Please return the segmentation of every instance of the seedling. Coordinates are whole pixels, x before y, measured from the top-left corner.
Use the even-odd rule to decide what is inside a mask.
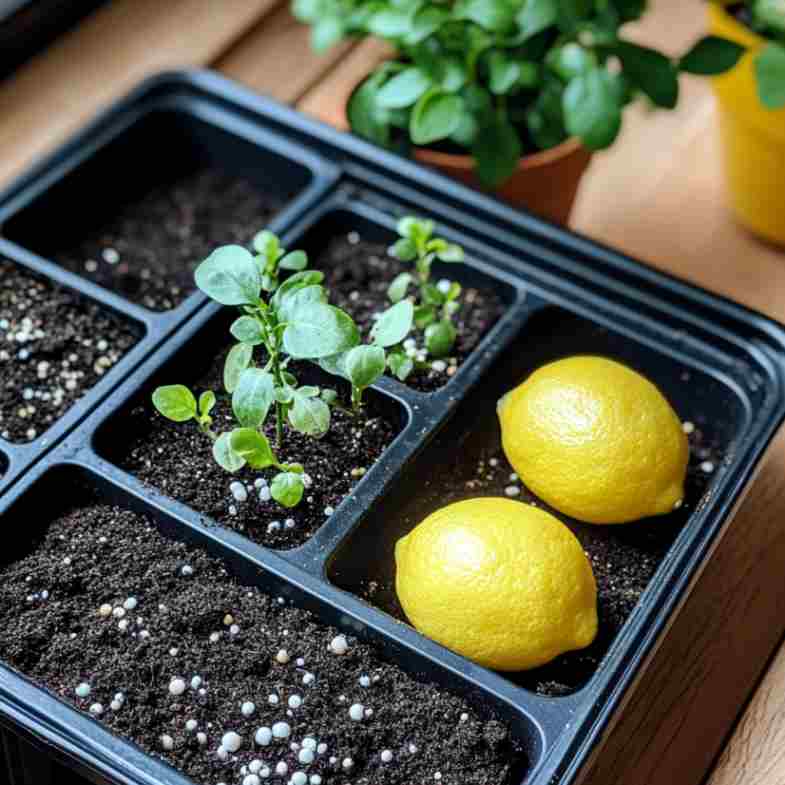
[[[465,253],[461,247],[442,238],[433,236],[434,226],[432,221],[405,216],[397,224],[399,238],[390,249],[391,255],[404,262],[414,262],[415,274],[404,272],[395,277],[388,289],[388,296],[394,304],[403,301],[411,285],[416,285],[419,294],[414,309],[414,322],[419,329],[424,330],[425,345],[429,354],[436,358],[446,356],[453,348],[458,333],[451,319],[460,307],[459,298],[462,290],[458,283],[445,280],[435,284],[431,281],[432,264],[435,258],[448,263],[463,262]],[[390,369],[400,377],[402,372],[406,376],[414,366],[413,362],[406,363],[402,358],[406,353],[395,352]]]
[[[299,464],[280,463],[263,429],[268,416],[274,410],[276,447],[281,447],[285,422],[296,431],[315,438],[323,437],[330,428],[330,407],[338,401],[334,391],[300,384],[289,368],[291,360],[313,360],[351,382],[353,409],[360,409],[363,391],[383,373],[386,363],[385,348],[400,342],[410,332],[414,307],[407,301],[391,308],[381,316],[372,334],[370,346],[360,345],[359,329],[348,313],[328,304],[321,271],[308,270],[308,258],[303,251],[286,252],[275,235],[265,230],[253,239],[254,255],[239,245],[219,247],[195,270],[196,285],[219,304],[239,307],[242,313],[229,328],[236,341],[225,361],[223,379],[238,426],[218,436],[212,429],[210,411],[216,402],[213,392],[204,393],[198,402],[187,387],[176,385],[156,389],[152,401],[161,414],[178,423],[194,419],[202,431],[213,440],[213,455],[217,463],[228,472],[236,472],[246,465],[256,469],[274,468],[279,471],[270,485],[271,496],[287,508],[298,504],[304,492],[304,468]],[[258,346],[263,349],[258,366],[253,358]],[[281,282],[281,271],[292,273]]]

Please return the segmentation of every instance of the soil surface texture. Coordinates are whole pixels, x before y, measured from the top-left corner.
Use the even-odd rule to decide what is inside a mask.
[[[346,235],[334,238],[323,253],[313,258],[311,264],[325,273],[325,285],[330,293],[330,303],[344,310],[352,316],[365,336],[369,333],[374,323],[374,316],[390,307],[387,290],[393,279],[402,272],[413,272],[413,263],[404,263],[388,255],[387,246],[363,240],[357,232],[350,232]],[[417,369],[404,381],[408,386],[420,391],[429,392],[440,388],[450,380],[464,361],[503,314],[505,306],[495,290],[464,286],[461,296],[461,307],[452,318],[457,331],[456,342],[451,356],[424,363],[427,367]],[[461,280],[461,263],[449,266],[450,280]],[[414,337],[419,348],[425,347],[422,332],[418,331]],[[409,289],[410,296],[416,291],[413,285]],[[439,278],[435,277],[434,281],[438,286]]]
[[[137,333],[130,326],[92,302],[78,298],[74,293],[37,277],[7,261],[0,259],[0,437],[15,443],[29,442],[42,434],[103,377],[138,340]]]
[[[286,195],[259,192],[248,182],[215,169],[203,169],[194,174],[166,183],[121,206],[110,220],[95,228],[74,247],[54,251],[53,256],[60,265],[136,303],[154,311],[166,311],[178,306],[195,288],[192,272],[217,246],[236,243],[246,246],[286,201]]]
[[[375,646],[347,637],[283,600],[237,582],[220,559],[162,537],[152,523],[136,513],[92,501],[66,511],[50,523],[20,560],[0,570],[0,658],[61,698],[203,785],[245,785],[302,783],[330,785],[410,785],[438,782],[442,785],[504,785],[523,775],[510,769],[521,756],[506,725],[490,713],[433,684],[415,679],[388,661]]]
[[[287,549],[304,543],[324,524],[398,433],[399,427],[375,410],[371,396],[366,392],[364,409],[357,415],[333,407],[329,432],[321,440],[300,434],[286,425],[282,445],[275,451],[280,462],[301,462],[311,482],[298,506],[288,509],[270,499],[268,489],[255,484],[258,479],[272,480],[275,470],[258,471],[247,467],[232,475],[219,468],[212,456],[212,443],[193,423],[181,424],[164,419],[147,400],[133,409],[122,426],[129,439],[107,439],[110,445],[122,445],[117,454],[109,453],[108,457],[127,471],[166,495],[267,547]],[[230,398],[223,390],[222,375],[226,352],[221,352],[207,373],[192,386],[197,394],[206,389],[215,390],[219,400],[212,412],[215,433],[220,433],[235,427]],[[247,494],[246,501],[237,501],[229,487],[236,481],[243,483]],[[264,428],[271,445],[275,444],[275,418],[271,413]],[[299,377],[298,364],[292,364],[293,373]]]

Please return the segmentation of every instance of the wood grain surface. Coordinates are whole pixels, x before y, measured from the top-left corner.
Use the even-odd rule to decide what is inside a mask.
[[[710,785],[778,785],[785,782],[785,649],[778,654],[731,737],[739,717],[785,631],[785,432],[778,434],[762,470],[664,642],[581,781],[594,785],[700,785],[718,758]],[[386,53],[378,43],[347,44],[319,57],[308,47],[308,31],[292,20],[284,4],[276,0],[117,0],[0,86],[0,183],[16,173],[142,77],[162,68],[213,63],[231,77],[337,126],[345,127],[344,100],[359,79]],[[682,81],[682,100],[677,112],[655,112],[640,104],[626,113],[622,137],[610,151],[596,156],[581,189],[571,225],[577,230],[640,257],[659,268],[730,297],[785,322],[785,255],[756,241],[737,226],[726,209],[712,94],[706,82],[688,77]],[[704,30],[703,3],[680,0],[656,0],[646,21],[631,32],[636,39],[678,55]]]

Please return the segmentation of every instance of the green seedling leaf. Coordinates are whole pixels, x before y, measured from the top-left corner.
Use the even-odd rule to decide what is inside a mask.
[[[276,235],[268,230],[262,230],[253,237],[252,246],[256,251],[267,259],[277,259],[282,252],[279,239]]]
[[[754,65],[757,80],[758,92],[761,103],[768,109],[775,110],[785,107],[785,45],[770,43],[755,56]]]
[[[410,118],[409,131],[412,142],[416,145],[428,145],[436,141],[448,138],[460,124],[463,112],[463,101],[460,96],[433,88],[422,95],[415,105]]]
[[[425,219],[421,219],[410,216],[406,216],[399,219],[396,226],[396,230],[401,237],[409,239],[414,243],[416,248],[418,243],[425,244],[430,238],[434,229],[434,225],[433,221]]]
[[[318,361],[319,366],[328,373],[348,380],[348,376],[344,365],[344,361],[346,356],[346,352],[341,353],[321,358]]]
[[[157,388],[153,393],[152,400],[155,407],[163,416],[175,422],[185,422],[197,416],[197,402],[192,392],[183,385],[169,385]]]
[[[619,41],[614,50],[621,60],[625,76],[658,106],[666,108],[674,108],[678,101],[679,89],[677,69],[670,59],[655,50],[625,41]]]
[[[619,87],[615,77],[603,68],[598,68],[572,80],[564,92],[562,101],[567,131],[572,135],[580,137],[585,146],[591,149],[602,149],[611,145],[616,138],[621,127],[621,97]]]
[[[753,18],[760,26],[768,31],[772,31],[781,35],[785,34],[785,6],[781,0],[753,0],[752,7]]]
[[[370,336],[373,343],[380,347],[388,347],[401,342],[409,333],[412,327],[414,312],[413,304],[408,300],[402,300],[386,310],[375,323],[371,331]]]
[[[550,70],[559,76],[564,82],[568,82],[575,77],[586,73],[597,66],[597,57],[593,52],[574,42],[569,42],[562,46],[550,50],[546,58],[546,64]]]
[[[515,4],[502,0],[457,0],[454,12],[457,17],[470,20],[492,32],[503,32],[512,26],[515,14]]]
[[[318,438],[327,433],[330,425],[330,410],[328,404],[318,396],[318,388],[310,388],[315,391],[313,395],[303,393],[307,388],[294,391],[294,402],[288,413],[289,422],[294,429],[301,433]]]
[[[323,287],[317,284],[295,289],[289,292],[282,298],[278,308],[278,315],[282,321],[289,321],[299,309],[311,303],[327,303],[327,294]]]
[[[262,469],[276,465],[276,459],[268,440],[264,435],[255,429],[246,427],[234,429],[230,435],[230,446],[232,451],[239,456],[251,467],[255,469]]]
[[[409,31],[406,35],[405,40],[406,45],[415,45],[423,41],[438,30],[447,20],[449,15],[444,9],[436,7],[426,7],[416,13],[411,22]]]
[[[317,359],[345,351],[358,344],[360,339],[358,329],[351,317],[339,309],[323,303],[307,303],[292,314],[290,323],[284,332],[283,339],[284,348],[288,354],[297,359]]]
[[[413,276],[408,273],[401,273],[396,276],[388,287],[387,294],[391,302],[396,303],[402,300],[406,295],[409,286],[413,280]]]
[[[231,325],[230,330],[231,333],[239,342],[254,346],[264,343],[264,339],[260,323],[254,318],[250,316],[241,316]]]
[[[213,445],[213,456],[216,463],[229,473],[233,473],[240,470],[246,463],[244,458],[236,453],[232,448],[231,443],[231,437],[230,433],[226,432],[219,436]]]
[[[294,386],[287,386],[285,387],[275,387],[275,400],[279,403],[288,405],[294,401]]]
[[[352,92],[347,105],[347,115],[351,129],[356,134],[382,146],[388,146],[390,142],[390,118],[389,111],[378,105],[377,95],[386,77],[384,73],[374,73]]]
[[[405,36],[411,31],[412,25],[412,14],[404,10],[390,7],[372,14],[367,22],[367,28],[369,32],[382,38],[396,39]]]
[[[733,68],[745,52],[745,48],[732,41],[716,36],[706,36],[698,41],[687,54],[681,58],[679,65],[681,71],[698,75],[709,76],[721,74]]]
[[[251,428],[258,428],[264,423],[270,407],[275,402],[275,384],[274,377],[269,372],[256,368],[248,368],[240,375],[238,384],[232,396],[232,407],[236,418],[241,425]]]
[[[456,244],[446,243],[445,246],[436,252],[437,258],[444,262],[452,263],[457,262],[463,262],[465,258],[464,251],[462,247]]]
[[[412,359],[407,356],[404,352],[398,351],[388,353],[387,360],[388,366],[393,373],[400,381],[404,381],[414,369],[414,363]]]
[[[253,256],[244,248],[234,244],[216,249],[195,271],[195,280],[198,288],[212,299],[224,305],[240,305],[253,304],[258,301],[261,288],[261,275]]]
[[[335,404],[338,398],[337,394],[334,390],[330,389],[323,389],[321,392],[321,398],[329,407]]]
[[[304,491],[304,487],[301,474],[291,471],[279,473],[274,478],[270,486],[271,494],[274,499],[283,506],[289,508],[294,507],[301,501]]]
[[[311,286],[321,284],[324,279],[324,274],[315,270],[304,270],[293,274],[280,285],[271,300],[271,304],[275,309],[279,309],[285,298],[290,296],[299,290]]]
[[[444,320],[428,326],[425,331],[425,341],[426,347],[430,355],[434,357],[442,357],[448,355],[453,348],[457,334],[456,328],[448,321]]]
[[[375,383],[383,374],[386,366],[386,358],[384,349],[379,346],[368,346],[362,345],[355,348],[346,353],[343,365],[350,382],[358,389],[363,390]]]
[[[448,302],[452,302],[456,300],[461,295],[462,289],[460,285],[456,282],[451,282],[448,290],[445,294],[445,300]]]
[[[284,255],[279,262],[279,268],[286,270],[301,271],[307,267],[308,263],[308,258],[306,253],[301,250],[297,250]]]
[[[224,386],[227,392],[233,393],[238,383],[240,376],[249,366],[251,362],[253,350],[252,345],[244,343],[239,343],[232,347],[226,357],[223,374]]]
[[[431,79],[417,67],[409,67],[394,76],[379,89],[376,98],[378,105],[387,109],[394,109],[408,107],[415,103],[428,89],[431,85]]]
[[[315,23],[311,32],[311,42],[313,47],[316,52],[323,52],[333,46],[343,37],[344,31],[344,26],[341,17],[332,15],[319,18]]]
[[[498,51],[493,51],[488,60],[490,77],[489,84],[491,90],[494,94],[501,95],[508,93],[518,82],[520,75],[520,67],[515,61],[508,58],[505,53]]]
[[[440,306],[445,302],[445,296],[437,286],[431,283],[426,283],[421,287],[422,299],[425,304]]]
[[[407,262],[412,261],[417,258],[418,252],[415,244],[410,238],[401,238],[393,244],[389,250],[390,255],[402,261]]]
[[[414,321],[418,329],[424,329],[435,321],[436,317],[436,309],[431,305],[422,305],[416,307],[414,310]]]
[[[216,404],[216,397],[214,392],[210,390],[203,392],[200,396],[198,401],[199,413],[201,417],[207,417]]]

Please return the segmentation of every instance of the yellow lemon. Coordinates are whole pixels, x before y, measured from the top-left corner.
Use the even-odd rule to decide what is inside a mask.
[[[500,400],[498,408],[504,452],[512,466],[532,492],[564,514],[591,523],[621,523],[670,512],[682,503],[689,452],[688,443],[679,418],[661,392],[643,376],[621,364],[602,357],[576,356],[545,365]]]
[[[499,498],[475,498],[451,504],[432,514],[396,544],[396,591],[408,619],[424,635],[486,667],[507,671],[530,669],[545,663],[562,653],[591,644],[597,632],[596,585],[589,561],[571,530],[547,512],[520,502]]]

